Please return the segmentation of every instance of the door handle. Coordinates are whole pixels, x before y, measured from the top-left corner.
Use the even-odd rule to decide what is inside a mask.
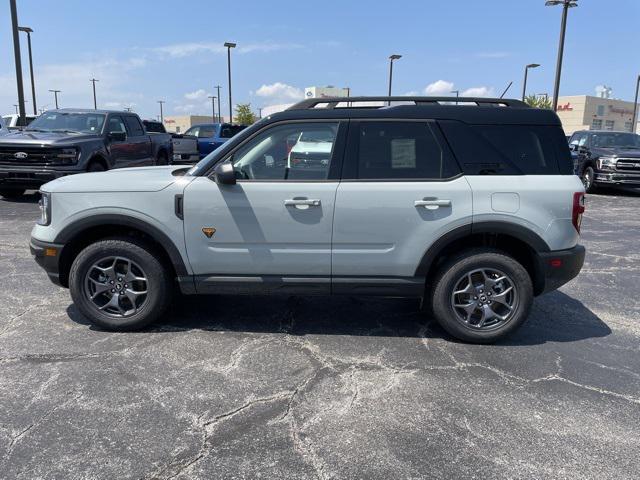
[[[299,209],[307,209],[310,207],[320,206],[321,204],[320,199],[308,199],[288,199],[284,201],[284,206],[292,206]]]
[[[414,201],[414,207],[423,207],[430,210],[434,210],[443,207],[450,207],[452,202],[446,199],[438,200],[440,199],[431,199],[427,200],[418,200]]]

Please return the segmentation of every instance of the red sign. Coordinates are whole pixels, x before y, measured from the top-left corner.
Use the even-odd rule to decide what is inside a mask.
[[[569,102],[563,105],[558,105],[556,111],[572,111],[573,109],[573,108]]]

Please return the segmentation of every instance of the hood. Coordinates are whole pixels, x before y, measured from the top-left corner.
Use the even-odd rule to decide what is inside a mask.
[[[640,148],[635,148],[627,147],[629,148],[611,147],[593,147],[591,152],[597,156],[625,157],[623,158],[640,158]]]
[[[167,187],[180,178],[188,168],[181,166],[160,166],[156,167],[145,167],[118,169],[102,172],[85,173],[62,177],[47,183],[40,188],[47,192],[83,193],[94,192],[152,192],[159,191]]]
[[[95,140],[98,136],[94,134],[74,134],[59,132],[14,131],[13,131],[0,137],[0,144],[10,145],[14,146],[19,145],[40,145],[63,146],[67,144],[74,144],[80,141]]]

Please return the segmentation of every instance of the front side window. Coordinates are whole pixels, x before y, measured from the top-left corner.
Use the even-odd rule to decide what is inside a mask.
[[[338,123],[330,122],[320,122],[316,123],[297,123],[272,127],[254,137],[236,151],[231,159],[238,179],[259,180],[324,180],[328,178],[333,151],[338,129]]]
[[[108,123],[108,133],[126,133],[126,129],[123,121],[120,116],[110,116]]]
[[[437,126],[432,122],[378,121],[374,122],[362,122],[359,127],[357,179],[437,179],[450,178],[458,174],[459,170],[455,162],[441,144],[436,133]]]

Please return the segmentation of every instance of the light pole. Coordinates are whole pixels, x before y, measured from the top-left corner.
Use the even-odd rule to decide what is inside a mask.
[[[208,96],[209,99],[211,99],[212,109],[212,122],[215,123],[216,123],[215,109],[215,102],[216,96]]]
[[[640,75],[638,75],[636,86],[633,112],[631,130],[632,133],[636,133],[635,132],[637,125],[637,114],[638,98],[640,87]]]
[[[547,0],[545,3],[546,6],[553,6],[562,5],[563,9],[560,35],[558,51],[555,81],[552,106],[553,111],[556,111],[558,102],[559,91],[561,74],[563,55],[567,17],[568,9],[577,6],[577,0]]]
[[[220,91],[221,87],[222,86],[218,85],[214,87],[217,91],[217,100],[218,122],[221,123],[222,123],[221,111],[220,100]]]
[[[393,64],[394,60],[399,60],[402,56],[403,55],[393,54],[389,56],[390,63],[389,64],[389,73],[388,92],[388,96],[391,97],[392,89]],[[387,104],[390,105],[390,99]]]
[[[18,113],[21,120],[20,124],[25,124],[25,114],[26,116],[24,101],[23,84],[21,60],[18,24],[16,0],[10,0],[10,6],[14,49],[16,76],[18,99]]]
[[[98,79],[93,78],[89,80],[92,82],[93,90],[94,109],[97,110],[96,91],[95,83],[99,81]]]
[[[55,103],[55,108],[57,109],[59,108],[58,103],[58,94],[59,92],[60,94],[61,90],[50,90],[48,91],[54,93]]]
[[[34,74],[32,56],[31,38],[30,34],[34,31],[28,27],[18,27],[18,30],[27,33],[28,47],[28,51],[30,71],[30,75],[32,95],[33,109],[34,115],[37,115],[36,96],[35,89]]]
[[[17,104],[12,105],[15,107],[16,114],[19,114],[19,110],[18,109],[19,105]]]
[[[525,101],[526,93],[526,88],[528,73],[528,69],[532,68],[536,68],[540,66],[540,64],[538,64],[532,63],[525,66],[524,77],[522,95],[522,99],[523,103]]]
[[[233,124],[232,109],[232,97],[231,74],[231,61],[230,52],[231,48],[235,48],[237,44],[230,42],[225,42],[223,46],[227,47],[228,73],[228,86],[229,108],[229,122]]]
[[[263,109],[262,107],[258,107],[259,115],[259,119],[263,118],[262,117],[262,109]]]
[[[456,105],[458,104],[459,92],[459,90],[453,90],[449,93],[455,93],[456,95]]]
[[[160,107],[160,120],[162,124],[164,122],[163,111],[163,104],[166,103],[166,102],[162,100],[158,100],[157,103],[159,103]]]

